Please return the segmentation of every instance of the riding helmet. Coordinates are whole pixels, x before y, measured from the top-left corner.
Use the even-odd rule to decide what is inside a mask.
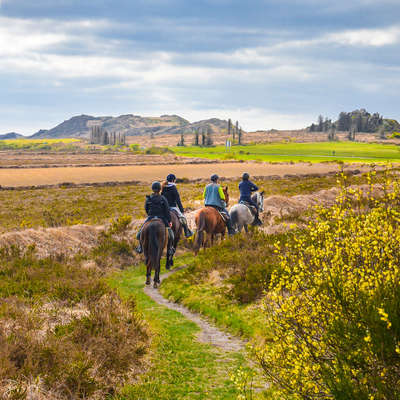
[[[213,174],[210,179],[212,180],[210,181],[216,182],[219,178],[220,177],[216,174]]]
[[[249,180],[249,176],[250,177],[248,173],[246,171],[244,174],[243,172],[242,179],[245,180]]]
[[[169,174],[166,179],[168,182],[174,182],[176,180],[176,176],[173,174]]]
[[[157,181],[156,181],[152,183],[152,187],[151,187],[153,191],[158,192],[162,191],[161,190],[161,183]]]

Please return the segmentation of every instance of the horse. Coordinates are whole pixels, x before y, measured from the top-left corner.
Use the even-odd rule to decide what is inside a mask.
[[[174,235],[174,239],[172,244],[168,238],[168,242],[167,249],[170,249],[172,246],[176,251],[178,243],[182,234],[183,227],[176,212],[173,210],[170,211],[171,216],[172,228]],[[171,266],[173,266],[174,262],[173,261],[173,253],[172,255],[170,251],[167,251],[166,262],[166,269],[169,270]]]
[[[221,216],[217,209],[211,206],[205,206],[197,211],[195,217],[195,221],[197,229],[195,241],[194,246],[194,251],[196,256],[201,246],[206,247],[208,237],[210,240],[212,245],[216,234],[221,234],[224,238],[226,227],[225,222]],[[229,198],[228,187],[224,187],[223,190],[225,197],[226,206],[229,202]],[[204,232],[206,233],[206,237],[204,239]]]
[[[144,225],[140,236],[140,240],[143,246],[146,268],[147,266],[146,279],[146,285],[150,285],[151,279],[151,271],[154,270],[154,288],[157,288],[160,283],[160,262],[164,249],[168,243],[167,234],[164,222],[158,218],[153,218]]]
[[[248,207],[244,204],[240,203],[233,206],[230,211],[230,215],[234,229],[235,227],[240,233],[243,227],[247,234],[248,231],[248,225],[254,223],[255,217]],[[260,192],[257,192],[251,197],[252,201],[257,204],[260,212],[264,212],[264,191]]]

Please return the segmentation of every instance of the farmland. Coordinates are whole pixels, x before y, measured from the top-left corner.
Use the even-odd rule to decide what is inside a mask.
[[[318,163],[326,161],[361,162],[369,163],[400,162],[400,148],[395,145],[391,145],[351,142],[319,142],[317,143],[276,143],[238,146],[234,146],[228,151],[224,146],[206,147],[197,147],[193,146],[185,147],[175,147],[174,152],[178,155],[190,157],[199,157],[213,159],[232,160],[255,160],[267,162],[305,162]]]
[[[34,186],[43,185],[53,185],[62,184],[67,182],[74,183],[119,182],[150,182],[164,179],[169,172],[174,172],[179,178],[188,180],[205,179],[217,172],[221,177],[234,178],[242,175],[246,171],[255,176],[283,176],[287,174],[295,175],[314,174],[322,174],[330,172],[336,172],[340,169],[340,165],[333,163],[323,163],[279,164],[257,163],[252,162],[246,163],[232,162],[203,163],[199,162],[190,164],[168,164],[109,166],[96,167],[96,166],[75,168],[71,167],[46,168],[40,169],[35,168],[11,169],[0,169],[0,185],[4,187]],[[347,165],[346,170],[355,169],[366,170],[367,166],[353,165]]]

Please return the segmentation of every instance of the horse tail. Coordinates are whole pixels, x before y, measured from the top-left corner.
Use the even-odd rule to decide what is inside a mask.
[[[159,224],[148,224],[148,258],[150,265],[153,269],[157,268],[159,261],[161,257],[161,253],[163,249],[159,240]]]
[[[239,214],[237,208],[235,208],[237,207],[233,208],[230,214],[230,215],[232,226],[235,230],[236,229],[238,228],[239,216]]]
[[[203,212],[200,212],[199,215],[197,226],[197,230],[196,237],[194,245],[195,252],[197,252],[200,248],[203,242],[204,231],[206,230],[206,220],[205,216]]]

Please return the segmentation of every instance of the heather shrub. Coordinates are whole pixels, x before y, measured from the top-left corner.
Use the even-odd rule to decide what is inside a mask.
[[[267,319],[267,330],[270,334],[264,345],[258,347],[255,352],[270,382],[276,399],[379,399],[386,400],[400,398],[400,190],[398,181],[393,182],[388,178],[383,186],[383,197],[377,199],[371,195],[374,191],[371,185],[367,201],[361,201],[362,193],[344,188],[335,206],[329,209],[318,209],[315,221],[309,224],[308,230],[293,236],[288,242],[277,247],[276,252],[281,256],[279,273],[272,276],[269,290],[264,299],[264,312]]]
[[[138,315],[134,301],[123,301],[105,282],[102,271],[97,268],[81,268],[82,255],[74,259],[36,259],[33,247],[24,253],[14,248],[0,249],[0,398],[11,399],[45,398],[54,399],[104,398],[113,393],[126,382],[135,380],[144,367],[143,356],[147,353],[148,341],[147,331]]]

